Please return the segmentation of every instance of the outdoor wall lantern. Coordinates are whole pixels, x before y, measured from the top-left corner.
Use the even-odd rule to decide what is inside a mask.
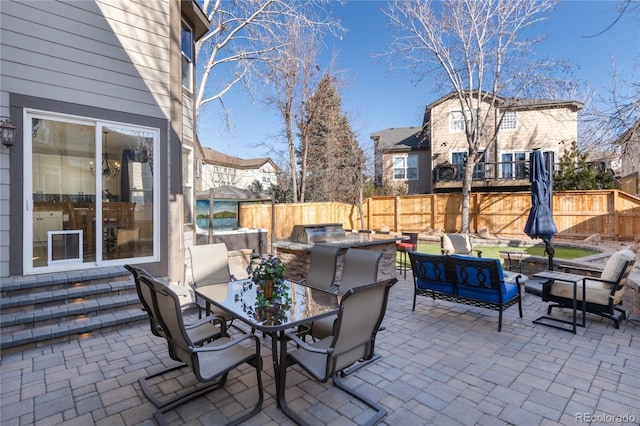
[[[0,123],[2,123],[0,126],[0,137],[1,143],[7,147],[7,148],[11,147],[14,143],[16,128],[12,124],[9,117],[3,116],[0,119]]]

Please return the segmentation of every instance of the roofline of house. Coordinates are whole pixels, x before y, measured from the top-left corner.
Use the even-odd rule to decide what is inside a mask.
[[[636,132],[640,132],[640,120],[638,120],[628,129],[624,132],[616,139],[614,143],[617,144],[623,144],[630,140],[634,135]]]
[[[202,9],[195,0],[181,0],[181,11],[191,22],[194,26],[194,41],[197,41],[206,34],[209,30],[210,21]]]
[[[206,164],[213,165],[236,168],[237,169],[258,169],[268,162],[277,170],[277,167],[270,158],[243,159],[225,154],[207,147],[202,147],[203,157],[203,163]],[[211,157],[215,155],[215,159]]]
[[[538,109],[545,108],[573,107],[577,110],[580,110],[584,108],[584,104],[580,102],[571,100],[556,100],[542,99],[512,98],[497,96],[495,98],[498,103],[498,108],[513,110]],[[424,107],[426,114],[437,105],[447,100],[457,97],[457,92],[450,92]],[[481,92],[487,96],[491,96],[489,92]]]

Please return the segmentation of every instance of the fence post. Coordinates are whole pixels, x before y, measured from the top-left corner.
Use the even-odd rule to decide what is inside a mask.
[[[394,217],[394,228],[396,232],[402,232],[399,228],[400,224],[399,219],[401,215],[400,212],[400,196],[396,196],[394,202],[394,208],[395,212]]]

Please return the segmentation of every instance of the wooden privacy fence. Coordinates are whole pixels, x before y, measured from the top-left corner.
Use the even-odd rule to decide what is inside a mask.
[[[615,190],[593,190],[589,191],[566,191],[553,193],[552,208],[555,222],[559,232],[558,237],[582,239],[597,233],[605,238],[628,240],[640,234],[640,198]],[[399,232],[426,232],[437,230],[444,232],[456,232],[461,230],[461,193],[411,195],[395,197],[373,197],[365,200],[363,207],[364,228],[372,230],[388,229]],[[477,233],[485,229],[491,234],[504,238],[525,238],[523,230],[531,207],[531,193],[527,191],[510,193],[472,193],[470,201],[470,232]],[[362,229],[358,207],[342,203],[318,203],[275,204],[275,240],[288,239],[294,224],[342,223],[345,229]],[[240,207],[240,222],[243,227],[271,229],[271,205],[246,204]]]

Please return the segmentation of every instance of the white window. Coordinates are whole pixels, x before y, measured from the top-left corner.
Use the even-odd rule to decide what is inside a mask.
[[[499,128],[501,130],[517,130],[517,112],[513,111],[507,111],[502,114],[501,120]]]
[[[473,176],[472,180],[482,180],[485,178],[488,171],[485,162],[485,152],[480,150],[476,156],[480,159],[474,168]],[[451,164],[456,168],[456,172],[458,177],[463,177],[464,173],[465,165],[468,154],[467,152],[452,152],[452,159]]]
[[[187,146],[182,146],[182,169],[183,191],[184,224],[189,224],[193,223],[193,172],[194,168],[193,149]]]
[[[262,182],[265,183],[270,184],[271,182],[271,174],[269,171],[265,170],[263,170],[262,173]]]
[[[469,110],[465,108],[464,115],[461,109],[451,111],[449,114],[449,131],[452,133],[463,132],[466,127],[466,123],[469,119]]]
[[[393,161],[393,178],[396,180],[418,180],[418,156],[415,154],[410,154],[408,155],[398,156],[394,156]]]
[[[189,91],[193,91],[193,72],[194,52],[193,31],[183,20],[182,24],[181,37],[182,63],[182,86]]]
[[[502,178],[509,179],[513,178],[516,179],[523,179],[528,177],[528,173],[527,152],[508,152],[502,154],[502,165],[501,163]]]

